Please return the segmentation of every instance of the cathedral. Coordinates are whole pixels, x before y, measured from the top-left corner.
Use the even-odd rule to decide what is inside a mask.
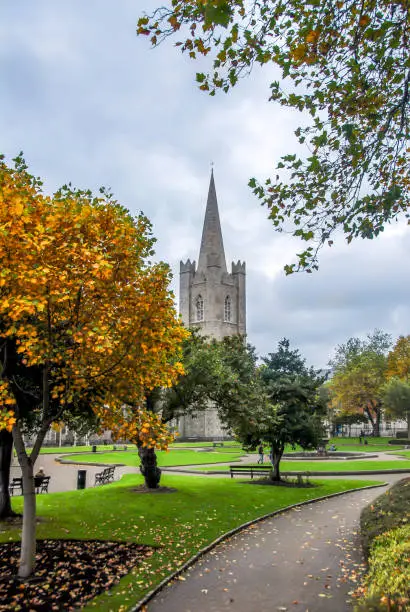
[[[180,313],[184,324],[188,327],[196,327],[205,335],[219,340],[226,336],[246,334],[246,271],[244,262],[232,263],[231,273],[227,269],[213,172],[212,170],[210,181],[198,261],[198,265],[193,261],[180,262]],[[211,408],[193,417],[183,417],[179,420],[178,429],[181,438],[218,439],[226,435],[219,420],[215,409]]]

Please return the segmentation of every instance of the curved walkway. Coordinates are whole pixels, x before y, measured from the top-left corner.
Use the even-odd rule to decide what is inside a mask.
[[[283,513],[240,532],[205,555],[181,577],[160,591],[147,605],[148,612],[242,612],[270,612],[277,611],[310,612],[341,612],[352,610],[351,595],[364,568],[358,533],[360,510],[386,490],[386,487],[353,492],[340,497],[309,504]],[[402,478],[401,474],[382,478],[390,484]]]

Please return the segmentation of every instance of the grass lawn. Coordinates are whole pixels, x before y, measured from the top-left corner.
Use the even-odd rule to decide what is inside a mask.
[[[391,454],[398,455],[402,457],[409,458],[410,460],[410,450],[402,450],[398,451],[394,451],[388,454]]]
[[[398,451],[403,447],[399,446],[393,447],[387,443],[388,438],[377,438],[367,437],[368,445],[359,444],[359,438],[331,438],[329,444],[335,444],[339,450],[368,452],[383,451],[391,451],[396,447]],[[48,454],[78,452],[91,452],[91,446],[57,446],[53,447],[43,447],[40,452],[42,454]],[[176,442],[171,445],[169,449],[196,448],[202,448],[213,447],[213,441],[207,442]],[[240,443],[235,441],[225,441],[223,447],[215,447],[221,451],[230,452],[230,449],[240,451],[242,450]],[[113,449],[113,444],[108,445],[97,445],[97,451],[107,451]],[[299,446],[294,451],[290,446],[286,446],[285,452],[299,452],[302,450]],[[134,449],[133,445],[128,445],[129,450]],[[270,453],[268,447],[266,446],[266,454]],[[121,447],[124,445],[116,445]]]
[[[157,457],[158,465],[164,467],[204,464],[231,462],[237,461],[243,454],[239,449],[230,451],[225,451],[215,450],[203,452],[191,450],[186,450],[156,451]],[[82,463],[92,462],[93,463],[121,463],[130,466],[140,466],[140,461],[137,450],[130,451],[122,451],[91,453],[75,455],[66,457],[67,459]]]
[[[80,491],[37,496],[38,515],[41,519],[37,529],[38,538],[59,539],[93,539],[136,542],[162,547],[122,579],[117,586],[111,588],[109,593],[98,596],[85,609],[105,612],[128,609],[155,585],[185,562],[197,551],[225,532],[247,521],[294,503],[337,492],[373,484],[374,481],[339,480],[335,481],[315,481],[315,488],[283,488],[249,485],[240,480],[229,480],[222,478],[187,477],[164,474],[161,480],[161,485],[177,489],[175,493],[159,494],[139,494],[131,489],[143,482],[139,475],[128,475],[116,483],[102,487]],[[0,525],[0,542],[19,539],[19,528]],[[14,511],[22,511],[22,497],[12,499]]]
[[[331,438],[329,444],[334,444],[337,448],[337,450],[344,451],[372,452],[379,451],[381,452],[386,451],[390,451],[395,448],[403,448],[399,445],[394,447],[388,444],[388,440],[394,438],[378,437],[366,437],[368,444],[366,445],[359,443],[359,438],[342,438],[334,437],[336,438]]]
[[[331,461],[327,460],[321,461],[298,461],[294,460],[290,461],[282,460],[279,467],[283,471],[315,471],[325,472],[381,470],[396,469],[408,469],[410,472],[410,460],[392,461],[385,461],[371,460],[363,459],[365,460]],[[206,471],[220,470],[229,471],[229,467],[225,466],[215,467],[210,466]],[[249,466],[258,467],[257,463],[253,464],[249,464]],[[264,465],[270,465],[266,461]]]
[[[82,446],[58,446],[42,447],[39,454],[51,454],[83,452],[91,452],[92,446]],[[112,450],[114,445],[110,444],[111,445],[97,445],[97,451],[103,451]],[[128,448],[132,448],[130,445]],[[31,450],[29,448],[29,453]],[[123,448],[123,445],[120,446]]]

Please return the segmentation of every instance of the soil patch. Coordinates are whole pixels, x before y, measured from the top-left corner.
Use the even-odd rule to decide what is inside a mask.
[[[277,481],[273,481],[267,478],[259,479],[252,480],[245,484],[257,485],[276,486],[280,487],[297,488],[312,488],[317,486],[309,482],[300,483],[296,481],[289,481],[285,480]]]
[[[152,490],[144,485],[140,485],[137,487],[135,487],[131,489],[132,492],[139,493],[148,493],[152,494],[169,493],[173,493],[177,492],[177,489],[168,487],[161,486]]]
[[[10,610],[23,612],[28,611],[43,612],[80,609],[89,600],[118,583],[120,579],[144,559],[152,555],[156,548],[134,543],[79,540],[38,540],[37,544],[36,569],[32,578],[27,581],[21,581],[16,578],[20,553],[20,543],[13,542],[0,544],[0,610],[5,612]]]

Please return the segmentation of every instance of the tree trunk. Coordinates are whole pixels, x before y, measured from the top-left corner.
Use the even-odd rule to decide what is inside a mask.
[[[35,566],[36,542],[36,500],[33,471],[33,466],[31,458],[26,454],[23,438],[18,423],[13,428],[13,437],[20,466],[22,470],[24,503],[23,510],[23,520],[21,548],[18,576],[22,578],[27,578],[33,573]]]
[[[375,406],[375,425],[373,431],[373,436],[376,437],[380,437],[380,433],[381,413],[381,406],[380,404]]]
[[[379,430],[380,423],[378,423],[377,415],[376,413],[376,418],[374,418],[368,405],[364,408],[364,412],[366,415],[371,424],[373,436],[377,435],[376,434],[376,431],[380,431]]]
[[[281,481],[280,472],[280,462],[282,457],[283,451],[284,450],[274,451],[272,447],[271,451],[272,463],[272,471],[270,475],[270,480],[277,482]]]
[[[141,446],[138,446],[138,452],[141,462],[140,470],[145,480],[145,485],[150,489],[155,489],[159,487],[159,485],[161,474],[161,470],[157,466],[157,459],[155,449]]]
[[[410,410],[406,412],[407,420],[407,437],[410,441]]]
[[[13,437],[11,432],[4,429],[0,431],[0,520],[10,517],[17,516],[12,510],[9,490],[10,476],[10,469],[12,458]]]

